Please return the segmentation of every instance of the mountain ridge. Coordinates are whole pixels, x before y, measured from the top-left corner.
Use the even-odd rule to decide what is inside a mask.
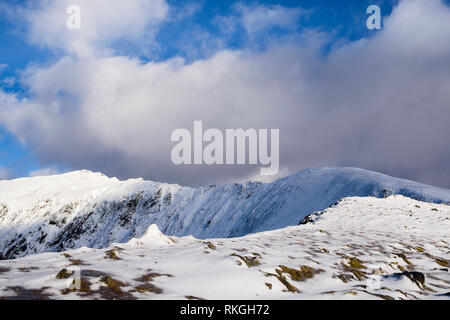
[[[324,210],[341,199],[354,196],[383,198],[396,194],[428,202],[450,204],[450,190],[444,189],[357,168],[310,168],[270,183],[251,182],[194,188],[137,179],[123,181],[85,170],[45,177],[24,178],[0,182],[0,260],[20,257],[30,254],[51,251],[62,251],[83,246],[103,248],[113,243],[121,243],[142,236],[151,224],[156,224],[165,235],[182,236],[193,235],[198,238],[224,238],[242,236],[252,233],[277,229],[298,224],[304,217],[313,212]]]

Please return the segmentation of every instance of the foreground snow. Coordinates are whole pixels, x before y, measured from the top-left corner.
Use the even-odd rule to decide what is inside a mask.
[[[450,258],[450,206],[421,202],[400,196],[391,196],[385,199],[350,197],[323,212],[312,214],[305,218],[302,225],[250,235],[239,238],[201,240],[190,237],[177,238],[163,235],[155,225],[150,226],[141,238],[99,249],[81,248],[60,253],[43,253],[12,260],[0,261],[0,296],[6,298],[97,299],[307,299],[311,298],[328,299],[448,299],[450,292],[449,262]],[[81,276],[81,289],[67,289],[72,282],[72,267],[79,268]]]
[[[198,238],[217,238],[242,236],[252,233],[277,229],[298,224],[306,215],[314,211],[323,210],[344,197],[361,196],[385,197],[394,194],[400,194],[419,200],[438,203],[450,203],[450,190],[438,188],[369,171],[353,168],[317,168],[304,170],[294,175],[266,184],[250,182],[242,184],[190,188],[137,179],[124,181],[87,171],[80,171],[54,176],[17,179],[10,181],[0,181],[0,260],[26,256],[30,254],[79,248],[83,246],[94,248],[105,248],[115,242],[125,242],[142,236],[150,225],[157,224],[164,234],[175,236],[193,235]]]

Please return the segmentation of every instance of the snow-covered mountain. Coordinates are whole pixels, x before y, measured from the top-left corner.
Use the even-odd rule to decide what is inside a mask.
[[[342,198],[354,196],[383,198],[397,194],[423,201],[450,204],[450,190],[443,189],[364,170],[352,168],[315,168],[304,170],[291,176],[266,184],[252,182],[219,186],[192,188],[147,181],[140,179],[122,181],[87,171],[78,171],[55,176],[25,178],[8,181],[0,181],[0,259],[11,259],[34,253],[65,250],[85,246],[93,248],[104,248],[113,243],[121,243],[143,236],[151,224],[156,224],[165,235],[174,236],[193,235],[198,238],[222,238],[239,236],[296,225],[310,213],[323,210]]]
[[[162,234],[155,225],[150,226],[141,238],[99,249],[84,247],[59,253],[43,253],[16,259],[0,261],[0,299],[337,299],[450,299],[450,206],[417,201],[401,196],[391,196],[385,199],[369,197],[352,197],[343,199],[336,205],[321,212],[309,215],[304,224],[235,238],[201,240],[191,237],[170,237]]]

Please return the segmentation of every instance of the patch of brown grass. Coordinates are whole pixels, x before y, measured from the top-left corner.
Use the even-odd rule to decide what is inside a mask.
[[[276,269],[277,274],[281,276],[284,273],[289,274],[292,280],[297,281],[305,281],[312,278],[317,274],[324,272],[324,270],[320,269],[315,269],[311,267],[307,266],[300,266],[300,269],[294,269],[283,265],[279,265],[280,269]]]
[[[121,258],[117,255],[115,250],[114,249],[110,249],[112,250],[109,250],[105,252],[106,258],[114,260],[121,260]]]
[[[64,269],[61,270],[57,273],[56,278],[59,279],[67,279],[71,276],[72,276],[74,272],[71,272],[64,268]]]
[[[21,272],[27,273],[30,272],[34,270],[39,270],[39,268],[37,267],[21,267],[17,269]]]
[[[276,278],[286,287],[287,291],[294,293],[300,293],[300,290],[288,282],[288,281],[285,276],[277,274],[270,273],[266,273],[264,274],[268,277],[272,277],[271,276]]]
[[[211,242],[206,242],[205,245],[206,245],[208,249],[215,250],[216,250],[216,246]]]
[[[240,258],[249,268],[251,267],[258,266],[261,264],[257,256],[252,256],[254,257],[248,256],[242,256],[234,253],[230,256],[234,256]]]

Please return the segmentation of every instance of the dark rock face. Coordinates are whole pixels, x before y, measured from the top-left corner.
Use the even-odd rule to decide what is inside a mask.
[[[425,276],[423,273],[415,271],[404,271],[400,273],[396,273],[390,276],[385,276],[388,277],[392,277],[396,279],[399,279],[405,276],[413,282],[420,288],[423,288],[425,285]]]
[[[167,207],[170,203],[170,196],[166,195],[162,198],[161,190],[153,194],[146,194],[142,192],[128,196],[119,201],[105,202],[92,206],[88,205],[84,208],[69,222],[62,218],[70,206],[65,206],[40,226],[33,227],[25,234],[13,234],[3,244],[0,259],[10,259],[26,255],[30,253],[48,251],[63,251],[77,247],[80,241],[92,247],[100,248],[105,247],[111,242],[128,240],[143,233],[146,229],[137,227],[136,223],[145,217],[160,212],[163,206]],[[126,235],[121,239],[117,239],[117,233],[122,233]],[[36,239],[32,243],[26,239]],[[151,223],[142,224],[148,227]]]

